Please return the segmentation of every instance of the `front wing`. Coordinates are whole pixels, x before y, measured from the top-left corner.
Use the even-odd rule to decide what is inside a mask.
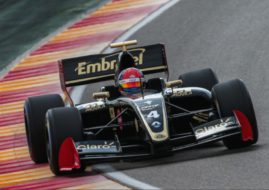
[[[149,141],[142,144],[122,144],[117,140],[94,140],[70,143],[70,138],[66,139],[61,146],[61,150],[70,150],[70,155],[65,153],[69,151],[60,151],[59,156],[59,160],[60,170],[71,170],[77,167],[82,161],[84,164],[91,163],[134,159],[164,155],[203,144],[216,141],[222,140],[222,139],[236,135],[240,135],[243,141],[251,140],[253,137],[251,126],[246,116],[241,112],[235,109],[234,116],[215,120],[198,126],[193,127],[193,132],[189,133],[179,134],[175,136],[170,136],[169,139],[162,142],[155,142]]]
[[[236,118],[237,117],[227,117],[227,118],[216,120],[199,126],[193,127],[193,133],[188,133],[180,134],[176,136],[172,136],[167,140],[163,142],[154,143],[150,142],[146,142],[142,144],[131,144],[121,145],[118,141],[98,140],[93,140],[80,142],[76,142],[75,145],[81,160],[85,160],[91,162],[95,162],[112,161],[124,159],[133,159],[143,157],[150,157],[162,154],[165,154],[197,146],[206,143],[220,140],[230,136],[237,135],[242,133],[241,127]]]

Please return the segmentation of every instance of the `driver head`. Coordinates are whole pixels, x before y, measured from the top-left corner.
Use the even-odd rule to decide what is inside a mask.
[[[129,68],[128,68],[120,72],[119,76],[118,77],[118,84],[119,90],[122,95],[126,96],[134,94],[141,92],[141,88],[143,87],[144,77],[143,73],[138,69],[133,67]]]

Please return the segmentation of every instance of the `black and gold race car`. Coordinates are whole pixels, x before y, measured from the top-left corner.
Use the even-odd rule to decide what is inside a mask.
[[[242,81],[238,79],[220,83],[212,70],[208,68],[183,74],[176,80],[172,81],[159,77],[150,78],[144,81],[139,96],[133,97],[123,96],[119,93],[117,85],[103,86],[100,91],[93,93],[93,97],[97,101],[75,105],[66,88],[84,84],[92,84],[100,81],[115,80],[121,71],[128,68],[134,67],[142,71],[146,75],[154,73],[165,73],[168,77],[168,65],[167,65],[164,45],[157,44],[126,49],[131,45],[135,45],[137,40],[110,44],[112,48],[122,47],[121,51],[108,54],[101,54],[67,59],[59,61],[59,69],[61,85],[68,105],[67,107],[59,94],[52,94],[28,98],[24,105],[25,124],[29,150],[32,160],[36,163],[49,162],[52,172],[57,175],[75,172],[82,172],[87,164],[107,161],[130,160],[130,159],[168,155],[180,150],[215,141],[223,141],[225,146],[230,149],[246,147],[256,143],[258,138],[258,130],[254,110],[248,90]]]

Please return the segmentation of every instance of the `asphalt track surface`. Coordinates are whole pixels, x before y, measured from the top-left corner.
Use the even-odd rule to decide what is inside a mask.
[[[67,0],[63,1],[59,0],[25,0],[21,1],[17,0],[0,0],[0,72],[17,57],[26,51],[32,48],[33,44],[35,44],[45,37],[66,24],[71,20],[92,9],[97,7],[106,2],[106,0],[91,1],[79,0]]]
[[[269,130],[269,104],[268,100],[269,94],[269,25],[269,0],[263,0],[255,1],[249,0],[182,0],[155,20],[134,34],[130,39],[139,39],[139,45],[161,42],[166,45],[166,49],[170,73],[170,79],[176,79],[180,73],[203,68],[210,67],[216,72],[220,80],[224,81],[235,78],[240,78],[244,80],[252,96],[260,132],[260,138],[256,146],[239,150],[228,150],[219,143],[178,153],[171,157],[127,163],[111,163],[114,168],[136,179],[164,189],[269,189],[269,147],[268,142]],[[93,88],[89,88],[85,93],[89,95]]]

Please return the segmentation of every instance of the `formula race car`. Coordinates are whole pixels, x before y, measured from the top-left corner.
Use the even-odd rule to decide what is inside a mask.
[[[59,94],[52,94],[28,98],[25,103],[24,110],[26,132],[30,156],[35,163],[43,163],[48,161],[52,172],[56,175],[66,174],[83,171],[87,164],[99,162],[126,160],[149,157],[156,157],[170,155],[177,151],[203,144],[221,140],[228,149],[247,147],[257,142],[258,138],[258,130],[254,111],[251,99],[247,89],[243,82],[237,79],[222,83],[219,83],[217,78],[213,71],[209,68],[182,74],[177,80],[169,81],[164,77],[154,77],[146,79],[150,74],[159,73],[168,75],[168,68],[164,45],[160,44],[131,48],[126,47],[137,44],[136,40],[110,44],[111,48],[122,48],[122,50],[113,53],[92,55],[67,59],[59,61],[59,69],[61,85],[67,103],[67,107]],[[104,86],[92,95],[96,101],[75,105],[66,88],[84,84],[89,84],[114,79],[114,85]]]

